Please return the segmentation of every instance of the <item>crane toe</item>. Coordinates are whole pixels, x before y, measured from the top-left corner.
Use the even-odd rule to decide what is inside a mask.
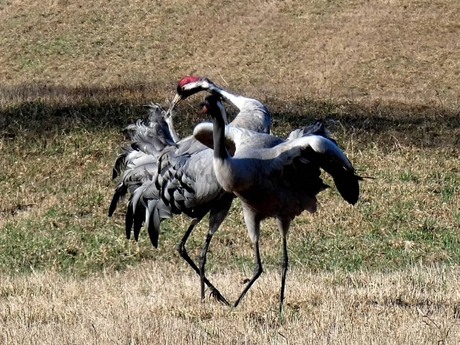
[[[218,290],[214,288],[215,289],[211,289],[209,296],[215,300],[227,306],[230,306],[230,304],[222,295]]]

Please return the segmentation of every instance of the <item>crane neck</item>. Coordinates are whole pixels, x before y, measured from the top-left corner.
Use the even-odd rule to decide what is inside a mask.
[[[227,102],[229,102],[235,106],[239,109],[241,108],[239,97],[225,90],[220,88],[217,86],[213,84],[211,84],[208,91],[209,91],[214,94],[217,94],[224,98]]]
[[[223,112],[225,111],[222,104],[219,104],[220,111],[216,111],[212,116],[213,130],[214,152],[214,158],[225,160],[230,157],[226,148],[225,143],[225,124]]]
[[[180,140],[174,128],[172,116],[168,116],[170,117],[165,118],[165,120],[167,124],[169,131],[174,142],[176,143]]]

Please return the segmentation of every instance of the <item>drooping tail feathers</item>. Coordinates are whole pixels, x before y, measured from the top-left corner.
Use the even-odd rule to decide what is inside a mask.
[[[126,234],[129,239],[134,227],[134,236],[137,241],[144,222],[148,229],[152,243],[156,247],[158,243],[159,226],[163,219],[170,218],[171,212],[164,204],[160,197],[154,182],[158,173],[158,158],[166,148],[176,146],[164,117],[166,113],[158,104],[151,103],[147,107],[150,121],[146,124],[140,120],[133,124],[129,125],[126,129],[130,142],[116,160],[114,164],[112,176],[114,179],[119,177],[109,209],[109,218],[113,215],[119,203],[124,201],[128,193],[131,194],[126,215]]]
[[[359,195],[359,181],[363,180],[363,178],[355,174],[354,170],[350,170],[337,162],[329,159],[323,156],[318,156],[317,158],[320,162],[321,168],[331,175],[338,190],[342,197],[350,204],[354,204],[358,201]],[[331,138],[326,129],[323,121],[319,120],[311,125],[302,129],[298,129],[292,132],[289,138],[293,139],[310,135],[318,135],[327,138],[334,144],[339,147],[337,142]]]

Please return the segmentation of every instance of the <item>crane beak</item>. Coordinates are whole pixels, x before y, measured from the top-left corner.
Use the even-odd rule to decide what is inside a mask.
[[[176,94],[173,99],[165,115],[165,118],[171,117],[172,111],[175,107],[182,99],[182,97],[178,94]]]
[[[206,104],[207,103],[204,103],[200,104],[201,107],[202,108],[200,112],[198,113],[201,114],[207,114],[208,110],[208,108]]]
[[[173,109],[176,105],[177,104],[182,100],[182,97],[178,94],[176,93],[171,104],[171,109]]]

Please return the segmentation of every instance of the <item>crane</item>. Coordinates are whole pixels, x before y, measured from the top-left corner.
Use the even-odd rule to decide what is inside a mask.
[[[153,246],[157,248],[161,221],[182,213],[193,218],[178,247],[179,254],[200,276],[201,298],[205,298],[204,283],[210,288],[211,294],[223,303],[229,304],[205,276],[205,268],[207,252],[212,238],[229,212],[234,195],[223,190],[217,181],[213,167],[213,151],[199,142],[192,136],[180,140],[174,130],[173,121],[173,109],[181,101],[198,92],[206,90],[222,97],[240,109],[232,124],[267,133],[270,131],[271,117],[267,108],[259,101],[230,93],[218,87],[207,78],[195,77],[185,77],[180,80],[177,87],[177,93],[170,107],[166,112],[157,105],[149,105],[149,126],[139,122],[128,127],[131,143],[118,158],[115,163],[113,177],[121,176],[114,193],[108,215],[112,216],[118,204],[129,192],[131,196],[128,205],[125,224],[127,237],[130,239],[132,228],[137,241],[143,224],[147,229]],[[186,243],[193,229],[208,212],[210,215],[208,232],[205,243],[199,257],[199,268],[189,256],[186,250]]]
[[[205,145],[214,149],[213,160],[214,170],[218,181],[225,191],[235,194],[242,202],[244,219],[249,236],[254,245],[256,268],[253,276],[235,303],[236,308],[254,283],[263,272],[259,249],[260,227],[261,221],[269,217],[274,217],[282,236],[283,256],[279,312],[283,314],[283,307],[286,277],[288,266],[287,236],[291,222],[305,210],[313,214],[317,209],[316,195],[329,187],[321,180],[321,168],[331,175],[340,194],[349,204],[356,204],[359,196],[359,182],[362,178],[355,174],[352,164],[334,141],[328,138],[321,123],[317,123],[305,131],[294,131],[287,141],[268,134],[253,131],[225,124],[225,109],[217,96],[206,97],[202,112],[210,115],[213,123],[201,123],[194,128],[194,137]]]

